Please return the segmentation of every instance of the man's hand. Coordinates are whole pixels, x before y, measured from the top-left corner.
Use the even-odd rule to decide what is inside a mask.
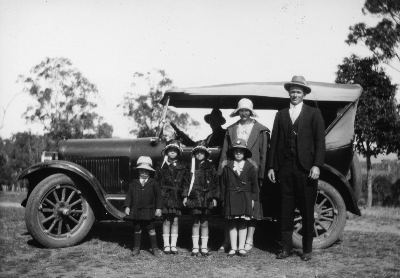
[[[162,213],[161,209],[156,209],[155,216],[159,217],[163,214]]]
[[[215,199],[213,199],[213,207],[216,207],[217,205],[217,200]]]
[[[274,170],[272,169],[271,168],[268,172],[268,176],[269,180],[273,183],[276,183]]]
[[[260,187],[262,187],[263,183],[263,179],[259,178],[258,181],[259,188]]]
[[[187,204],[187,197],[185,197],[183,201],[183,205],[186,206]]]
[[[252,200],[252,209],[254,209],[254,200]]]
[[[313,166],[310,170],[309,176],[307,177],[310,177],[312,179],[318,179],[320,175],[320,171],[319,167],[315,166]]]
[[[130,209],[131,208],[127,207],[125,209],[125,214],[128,215],[129,215],[130,211]]]

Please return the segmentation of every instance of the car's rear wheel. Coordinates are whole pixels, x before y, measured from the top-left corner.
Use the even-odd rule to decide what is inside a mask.
[[[342,197],[335,188],[325,181],[319,180],[318,183],[318,189],[317,196],[314,208],[314,233],[313,248],[327,248],[340,238],[346,222],[346,207]],[[302,248],[302,218],[299,211],[296,208],[296,213],[294,222],[293,245],[298,248]]]
[[[89,232],[93,224],[95,218],[86,193],[67,176],[63,174],[56,174],[48,177],[41,181],[34,189],[29,197],[26,208],[25,215],[25,219],[26,225],[33,238],[46,247],[55,248],[60,248],[74,245],[80,242]]]

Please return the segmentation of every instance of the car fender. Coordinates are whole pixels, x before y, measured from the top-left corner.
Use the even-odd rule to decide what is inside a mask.
[[[357,204],[357,200],[353,190],[349,182],[346,177],[341,174],[338,170],[327,164],[325,164],[321,170],[321,175],[320,179],[325,181],[332,185],[337,190],[338,190],[345,202],[347,210],[357,215],[362,216]]]
[[[29,180],[29,185],[28,198],[34,187],[42,180],[48,176],[53,174],[60,173],[64,173],[68,175],[68,173],[73,173],[84,179],[88,185],[90,185],[96,194],[98,199],[106,210],[109,213],[113,216],[118,219],[122,219],[123,215],[122,212],[118,211],[105,197],[106,193],[105,193],[97,179],[87,170],[81,166],[72,162],[68,161],[60,160],[54,160],[52,161],[42,162],[31,166],[23,171],[19,174],[16,180],[27,179]],[[22,205],[27,202],[24,201]]]

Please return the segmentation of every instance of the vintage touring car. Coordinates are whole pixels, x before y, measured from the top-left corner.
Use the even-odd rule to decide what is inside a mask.
[[[26,225],[33,238],[45,246],[55,248],[70,246],[77,244],[86,236],[95,220],[121,220],[124,216],[122,207],[129,182],[133,177],[133,168],[139,156],[148,155],[155,161],[161,161],[161,150],[166,146],[166,139],[162,135],[168,106],[180,108],[207,108],[234,109],[241,98],[246,97],[253,101],[255,109],[270,110],[281,110],[289,105],[288,95],[283,87],[284,82],[245,83],[170,90],[165,93],[161,101],[164,106],[163,119],[160,123],[159,136],[150,138],[130,139],[96,139],[64,140],[60,141],[57,152],[43,152],[42,162],[25,169],[17,178],[29,180],[29,189],[27,199],[21,204],[26,207],[25,219]],[[345,226],[347,211],[360,216],[360,211],[357,204],[361,186],[361,172],[359,163],[353,149],[354,131],[354,123],[358,100],[363,89],[358,85],[350,85],[309,82],[312,91],[304,100],[308,105],[317,107],[321,110],[326,126],[326,155],[318,186],[318,195],[315,203],[314,248],[323,248],[329,246],[339,238]],[[262,187],[265,206],[265,215],[267,219],[275,220],[277,215],[277,191],[275,185],[267,183]],[[294,244],[300,248],[302,231],[301,217],[298,213],[294,220]],[[189,162],[191,147],[184,147],[183,159]],[[213,157],[217,157],[222,147],[212,149]]]

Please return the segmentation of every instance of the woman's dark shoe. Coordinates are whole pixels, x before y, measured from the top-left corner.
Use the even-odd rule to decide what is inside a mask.
[[[166,254],[170,254],[171,252],[171,247],[170,246],[166,246],[163,248],[163,252]]]
[[[177,255],[178,254],[178,250],[177,250],[176,246],[171,246],[171,252],[173,255]]]
[[[133,256],[138,256],[140,253],[140,248],[134,247],[131,254]]]
[[[289,257],[293,255],[292,251],[285,251],[285,250],[281,252],[276,256],[276,259],[284,259]]]
[[[200,250],[202,256],[210,256],[211,254],[211,252],[209,252],[208,248],[201,248],[201,252]]]
[[[225,243],[224,242],[220,248],[219,248],[217,252],[220,253],[224,253],[228,250],[229,246],[229,245]]]
[[[232,249],[231,249],[228,254],[227,256],[230,257],[232,257],[236,255],[237,251]]]
[[[248,256],[248,252],[247,254],[246,250],[242,249],[239,249],[238,254],[240,256],[244,257]]]
[[[192,248],[191,256],[198,256],[199,252],[199,248]]]

